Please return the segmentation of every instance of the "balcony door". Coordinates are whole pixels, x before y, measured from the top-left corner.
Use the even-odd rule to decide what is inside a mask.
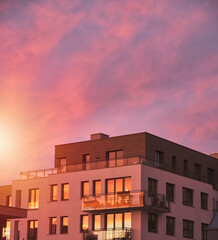
[[[122,230],[128,228],[130,229],[131,227],[131,212],[126,212],[124,213],[107,214],[106,217],[106,230]]]

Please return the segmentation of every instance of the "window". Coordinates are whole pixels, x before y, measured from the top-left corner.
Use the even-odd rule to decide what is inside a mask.
[[[157,232],[157,214],[149,213],[148,214],[148,232]]]
[[[6,227],[3,227],[2,230],[2,238],[0,239],[9,240],[11,239],[10,236],[11,222],[7,220],[6,223]]]
[[[185,174],[186,172],[187,170],[188,172],[188,160],[185,160],[184,158],[183,167]]]
[[[183,205],[192,206],[193,206],[193,190],[188,188],[183,187]]]
[[[57,224],[57,218],[56,217],[52,217],[50,218],[49,219],[49,234],[56,234]]]
[[[194,171],[195,179],[200,180],[201,178],[201,165],[195,163],[194,166]]]
[[[157,180],[156,179],[148,178],[148,195],[150,196],[157,193]]]
[[[167,216],[166,219],[166,234],[169,235],[175,235],[175,219],[176,218]]]
[[[126,212],[124,213],[107,214],[106,215],[106,228],[107,230],[118,229],[131,228],[131,214],[130,212]]]
[[[101,215],[93,215],[93,229],[94,231],[102,229],[101,228]]]
[[[83,182],[82,183],[82,188],[81,197],[88,196],[89,194],[89,182],[87,181]]]
[[[172,158],[172,168],[174,168],[175,169],[177,165],[177,161],[176,156],[173,155]]]
[[[122,192],[131,191],[131,177],[124,177],[126,178],[109,179],[106,180],[106,193],[113,193]]]
[[[83,157],[83,168],[81,169],[85,170],[89,170],[90,168],[90,155],[88,154],[84,154]]]
[[[65,158],[60,158],[58,159],[59,165],[59,171],[62,173],[66,172],[66,158],[64,157]]]
[[[21,208],[21,190],[16,190],[16,198],[15,207],[20,208]]]
[[[68,200],[69,198],[69,183],[64,183],[66,184],[62,184],[62,198],[60,199],[64,200]]]
[[[214,177],[214,169],[208,168],[207,169],[207,175],[208,183],[213,185],[214,181],[213,179]]]
[[[166,200],[172,202],[174,202],[174,191],[175,185],[174,184],[166,183]]]
[[[123,164],[123,150],[118,150],[114,151],[106,152],[106,158],[108,162],[107,165],[110,167],[118,166],[122,166]]]
[[[81,215],[81,232],[89,230],[88,229],[88,215]]]
[[[68,217],[66,216],[62,217],[61,218],[61,233],[63,234],[67,234],[68,232]]]
[[[37,240],[38,226],[38,220],[32,220],[28,221],[28,235],[27,239],[36,240]]]
[[[12,205],[12,201],[11,203],[12,199],[11,195],[10,195],[6,197],[6,206],[11,207]]]
[[[38,209],[39,205],[39,189],[30,189],[29,192],[29,197],[28,208],[31,209]]]
[[[155,166],[159,167],[163,165],[164,161],[164,153],[160,151],[157,151],[156,149],[155,154]]]
[[[201,240],[206,240],[207,239],[206,230],[208,226],[208,224],[202,223],[201,224]]]
[[[208,208],[208,194],[201,192],[201,209],[203,209],[207,210]]]
[[[93,193],[94,195],[98,195],[101,194],[101,180],[95,180],[93,186]]]
[[[194,222],[192,221],[187,220],[183,220],[183,237],[192,238],[194,237],[194,231],[193,226],[194,228]]]
[[[53,201],[57,201],[57,192],[58,186],[56,185],[51,185],[50,190],[50,195],[51,193],[50,198],[50,200]]]

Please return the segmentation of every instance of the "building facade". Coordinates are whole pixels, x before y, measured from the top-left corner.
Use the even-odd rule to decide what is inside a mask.
[[[16,219],[10,221],[10,239],[34,240],[55,239],[67,240],[94,239],[102,240],[111,239],[157,240],[170,239],[188,239],[203,240],[207,239],[207,230],[218,204],[218,159],[161,138],[148,133],[142,133],[113,137],[101,133],[91,135],[91,139],[87,141],[60,145],[55,146],[55,169],[50,169],[25,172],[21,172],[21,179],[12,181],[11,194],[11,206],[28,209],[26,219]],[[9,194],[3,197],[10,198]]]

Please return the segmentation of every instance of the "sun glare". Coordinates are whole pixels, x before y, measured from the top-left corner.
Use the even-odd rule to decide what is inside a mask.
[[[0,156],[10,155],[12,153],[14,146],[14,142],[15,142],[14,138],[14,134],[12,130],[8,128],[1,126],[0,127]]]

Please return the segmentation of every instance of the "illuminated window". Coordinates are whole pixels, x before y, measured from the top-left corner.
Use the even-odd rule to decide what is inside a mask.
[[[68,200],[69,198],[69,184],[67,183],[63,184],[62,185],[62,200]]]
[[[57,201],[57,192],[58,186],[56,185],[51,185],[50,192],[51,190],[50,194],[51,192],[50,199],[52,201]]]
[[[125,178],[109,179],[108,178],[106,182],[107,184],[106,192],[109,193],[114,193],[127,191],[131,191],[131,177],[127,177]]]
[[[8,240],[10,240],[10,232],[11,222],[9,221],[6,222],[6,227],[2,229],[2,235],[3,239]]]
[[[37,209],[39,206],[39,189],[30,189],[29,192],[29,197],[28,208],[31,209]]]
[[[10,206],[12,206],[12,201],[11,203],[12,199],[11,195],[10,195],[6,197],[6,206],[12,207]]]
[[[102,194],[101,193],[101,180],[95,180],[94,183],[94,189],[93,187],[94,191],[94,195]]]
[[[81,215],[81,232],[89,230],[88,229],[88,215]]]
[[[26,238],[33,240],[37,240],[38,226],[38,221],[36,220],[31,220],[29,221],[28,222],[28,237]]]
[[[93,218],[93,229],[94,231],[102,229],[101,228],[101,215],[94,215]]]
[[[131,213],[129,212],[126,212],[124,213],[107,214],[106,217],[106,229],[109,230],[116,229],[131,228]]]
[[[49,234],[56,234],[57,224],[57,218],[56,217],[52,217],[50,218],[49,219]]]
[[[90,195],[89,194],[89,182],[87,181],[83,182],[82,183],[82,192],[81,193],[82,197]]]
[[[61,233],[64,234],[68,233],[68,217],[66,216],[62,217],[61,218]]]

